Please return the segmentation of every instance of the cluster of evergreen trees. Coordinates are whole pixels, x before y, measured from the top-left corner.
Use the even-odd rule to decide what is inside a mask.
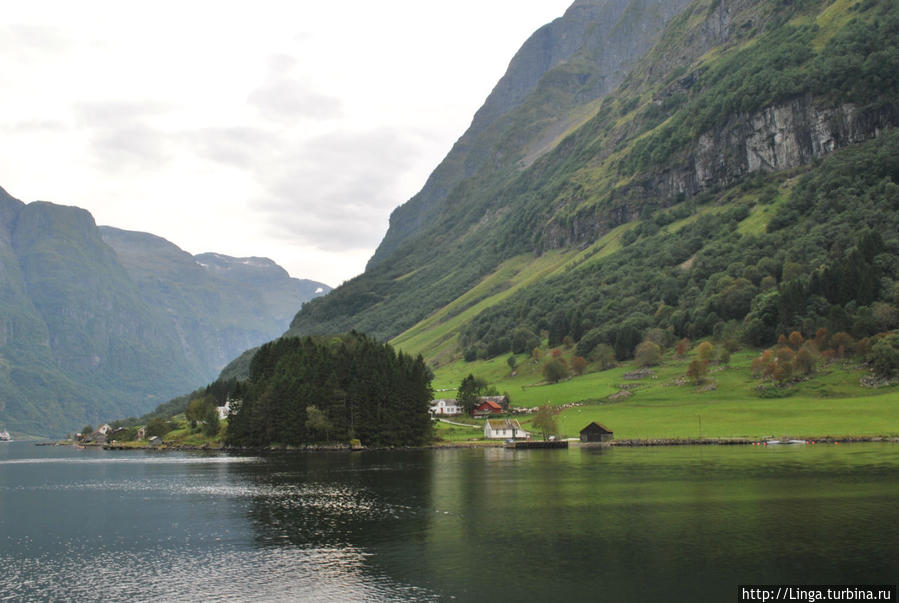
[[[432,431],[428,410],[431,397],[430,372],[421,357],[413,358],[362,334],[353,332],[339,337],[284,338],[263,345],[251,361],[249,379],[241,383],[233,395],[241,400],[232,404],[229,420],[227,444],[239,446],[301,445],[317,442],[343,442],[356,439],[369,446],[391,446],[420,445],[430,440]]]

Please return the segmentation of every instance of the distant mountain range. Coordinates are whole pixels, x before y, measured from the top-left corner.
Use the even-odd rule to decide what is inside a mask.
[[[0,427],[19,433],[43,435],[60,434],[98,420],[143,414],[163,401],[213,380],[224,365],[242,352],[280,335],[302,303],[331,290],[326,284],[290,277],[285,270],[267,258],[235,258],[213,253],[193,256],[157,235],[97,226],[87,210],[44,202],[22,203],[0,189]]]

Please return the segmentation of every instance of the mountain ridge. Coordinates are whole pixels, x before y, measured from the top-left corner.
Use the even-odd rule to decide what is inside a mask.
[[[85,209],[41,201],[25,204],[0,189],[0,401],[0,424],[15,433],[60,434],[107,417],[142,414],[160,402],[211,380],[232,357],[283,332],[292,316],[305,300],[330,289],[324,284],[293,279],[271,260],[234,258],[216,254],[217,268],[203,268],[194,257],[158,236],[99,226]]]

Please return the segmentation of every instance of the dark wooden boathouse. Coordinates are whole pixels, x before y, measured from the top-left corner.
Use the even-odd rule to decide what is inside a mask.
[[[580,442],[603,442],[610,441],[613,437],[613,432],[602,424],[596,422],[592,422],[580,431]]]

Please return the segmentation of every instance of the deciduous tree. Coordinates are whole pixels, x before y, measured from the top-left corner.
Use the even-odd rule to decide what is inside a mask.
[[[568,373],[567,369],[560,359],[556,358],[552,358],[545,363],[542,372],[547,381],[552,383],[556,383],[566,377]]]
[[[600,370],[607,370],[616,366],[616,362],[615,351],[609,344],[601,343],[594,348],[590,355],[593,360],[599,365]]]
[[[546,440],[548,435],[555,435],[558,431],[556,416],[554,409],[548,405],[543,405],[538,410],[534,417],[532,424],[535,428],[540,429],[544,440]]]
[[[150,420],[146,426],[146,433],[148,437],[161,437],[171,430],[168,422],[164,419],[160,417],[157,417]]]
[[[314,405],[306,406],[306,416],[305,427],[309,431],[320,439],[324,435],[324,440],[328,440],[330,432],[333,428],[332,424],[324,413]]]
[[[208,437],[214,437],[219,433],[220,427],[220,421],[217,408],[212,402],[206,405],[202,429],[204,435]]]
[[[708,371],[708,362],[697,358],[691,361],[687,370],[687,376],[696,384],[702,383]]]
[[[699,360],[703,361],[707,364],[712,358],[714,354],[715,348],[713,344],[708,341],[703,341],[697,348],[696,353]]]
[[[586,369],[587,365],[587,360],[580,356],[576,356],[572,358],[571,366],[576,375],[582,375]]]
[[[881,338],[873,344],[870,354],[870,359],[875,372],[882,377],[890,377],[899,371],[899,334],[892,334]]]
[[[635,362],[638,367],[656,366],[661,362],[661,351],[660,346],[650,341],[644,341],[637,346],[635,352]]]

